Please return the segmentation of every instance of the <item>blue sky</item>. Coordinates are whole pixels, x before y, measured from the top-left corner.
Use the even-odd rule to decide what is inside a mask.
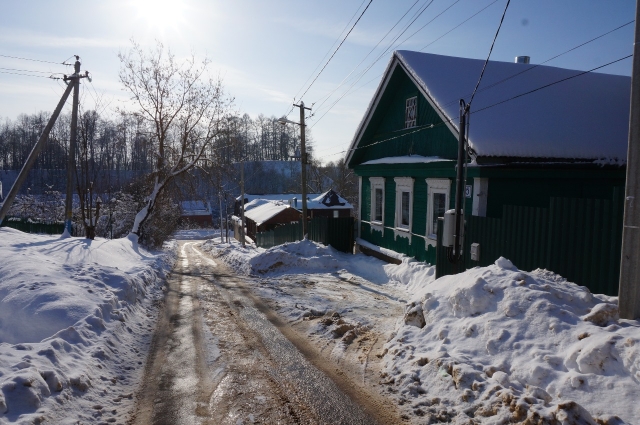
[[[99,110],[107,114],[127,105],[127,97],[118,80],[119,61],[117,55],[129,49],[131,38],[149,48],[159,39],[180,58],[193,54],[211,59],[210,73],[220,76],[238,111],[252,115],[281,116],[289,111],[294,97],[301,95],[335,46],[370,0],[270,0],[152,0],[66,1],[4,1],[0,18],[0,54],[60,63],[74,54],[81,55],[82,67],[93,74],[93,85],[85,85],[82,100],[84,109],[92,109],[100,97]],[[430,0],[374,0],[338,52],[303,98],[307,106],[313,104],[313,115],[308,121],[317,155],[325,161],[337,160],[348,146],[394,49],[420,50],[432,53],[485,59],[507,0],[434,0],[395,43],[390,43]],[[512,0],[492,55],[492,60],[511,61],[518,55],[530,55],[532,63],[539,63],[634,19],[635,0]],[[63,89],[61,81],[6,73],[11,72],[41,71],[33,74],[48,76],[47,72],[69,72],[69,67],[48,63],[19,60],[0,56],[0,117],[14,119],[21,113],[52,111]],[[571,69],[587,70],[633,53],[633,28],[632,24],[546,64]],[[631,60],[627,59],[599,71],[630,76]],[[482,12],[442,38],[437,39],[485,7]],[[353,86],[354,77],[370,65],[369,71]],[[383,37],[409,9],[408,14],[387,37]],[[346,84],[335,90],[354,69]],[[329,108],[351,86],[349,93]],[[289,118],[298,120],[295,111]],[[323,105],[322,100],[333,92]]]

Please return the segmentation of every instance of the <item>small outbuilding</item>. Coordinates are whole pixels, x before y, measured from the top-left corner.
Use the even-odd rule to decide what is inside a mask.
[[[256,234],[272,230],[281,225],[299,221],[302,216],[300,212],[286,204],[277,201],[259,200],[255,200],[245,205],[245,218],[247,235],[251,238],[255,240]]]
[[[180,201],[181,213],[181,223],[184,225],[210,227],[213,225],[211,204],[205,201]]]

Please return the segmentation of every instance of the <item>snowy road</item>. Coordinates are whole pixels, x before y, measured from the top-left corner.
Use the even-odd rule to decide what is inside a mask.
[[[166,305],[158,323],[141,390],[138,396],[138,405],[130,424],[239,424],[262,423],[295,424],[376,424],[329,378],[306,359],[272,322],[278,321],[246,288],[242,279],[197,249],[200,243],[181,241],[179,262],[167,284]]]

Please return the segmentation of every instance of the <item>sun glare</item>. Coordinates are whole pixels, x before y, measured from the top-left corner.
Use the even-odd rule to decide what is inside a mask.
[[[138,12],[138,17],[147,22],[148,26],[162,31],[171,27],[175,28],[183,21],[184,4],[184,0],[133,0]]]

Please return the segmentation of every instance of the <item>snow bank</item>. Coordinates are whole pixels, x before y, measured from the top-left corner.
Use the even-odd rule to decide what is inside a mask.
[[[576,285],[548,271],[539,269],[529,273],[518,270],[509,260],[501,258],[492,266],[472,269],[458,275],[443,277],[426,286],[416,287],[414,297],[407,306],[404,323],[385,347],[385,366],[382,383],[398,396],[400,402],[425,420],[468,423],[472,416],[477,423],[549,423],[596,424],[634,423],[640,416],[640,405],[634,401],[640,397],[640,322],[618,319],[617,298],[591,294],[587,288]]]
[[[0,251],[2,255],[0,266],[0,422],[53,420],[53,423],[72,423],[103,417],[107,404],[118,405],[124,396],[118,391],[135,389],[135,374],[142,370],[139,346],[149,341],[154,317],[149,304],[163,294],[158,283],[170,269],[174,259],[173,254],[151,254],[127,238],[108,241],[27,234],[4,227],[0,231]],[[133,373],[131,364],[139,366]]]
[[[343,253],[332,248],[309,240],[287,243],[266,249],[251,247],[241,248],[235,240],[230,244],[217,244],[210,240],[202,247],[224,261],[238,272],[246,275],[253,274],[259,275],[291,273],[307,274],[340,272],[340,274],[350,273],[377,284],[393,284],[404,286],[410,291],[415,291],[433,281],[435,274],[434,267],[398,253],[397,258],[403,262],[399,265],[389,264],[375,258],[360,254],[355,255]]]

